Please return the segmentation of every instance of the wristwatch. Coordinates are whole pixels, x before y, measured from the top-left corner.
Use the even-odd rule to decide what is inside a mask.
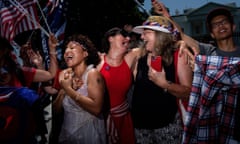
[[[170,86],[171,86],[172,82],[171,81],[167,81],[168,85],[165,89],[164,87],[164,92],[167,93]]]

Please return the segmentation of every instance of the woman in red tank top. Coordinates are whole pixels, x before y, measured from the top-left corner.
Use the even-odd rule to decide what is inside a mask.
[[[101,55],[102,60],[98,67],[99,71],[100,71],[104,78],[106,83],[109,96],[110,104],[110,113],[106,121],[107,126],[107,130],[109,141],[109,143],[126,144],[135,144],[135,138],[131,115],[129,109],[129,105],[127,99],[127,94],[132,84],[133,77],[132,76],[132,70],[136,57],[140,51],[138,48],[136,50],[132,49],[128,52],[128,46],[130,38],[125,31],[116,27],[111,29],[106,32],[103,41],[103,46],[105,54]]]

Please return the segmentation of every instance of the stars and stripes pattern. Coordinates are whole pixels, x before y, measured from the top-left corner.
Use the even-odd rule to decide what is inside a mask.
[[[57,56],[60,60],[62,56],[61,54],[62,49],[61,47],[63,43],[64,39],[65,27],[66,29],[67,21],[66,15],[68,8],[68,0],[59,0],[58,3],[57,7],[53,10],[53,12],[46,14],[47,16],[47,21],[52,33],[54,33],[57,38],[59,42],[59,44],[57,48]],[[42,41],[42,45],[44,56],[45,56],[44,59],[46,67],[48,68],[49,62],[49,55],[48,51],[49,51],[47,39],[48,39],[44,33],[41,33]]]
[[[1,36],[4,37],[10,41],[12,41],[16,35],[22,32],[39,28],[37,12],[36,5],[35,6],[36,2],[35,0],[1,0],[0,3],[0,26]]]

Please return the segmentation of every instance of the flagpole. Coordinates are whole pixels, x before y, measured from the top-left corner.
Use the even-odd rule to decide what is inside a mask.
[[[51,33],[51,30],[48,23],[46,18],[43,12],[38,0],[36,0],[37,2],[37,4],[39,8],[43,19],[47,27],[49,32]]]
[[[140,4],[138,0],[134,0],[141,9],[149,16],[151,16],[151,14],[141,5],[143,4]]]
[[[30,17],[32,16],[27,13],[29,12],[26,12],[25,8],[21,6],[22,5],[18,2],[14,1],[14,2],[11,0],[8,1],[17,8],[20,12],[29,17],[32,22],[37,24],[44,33],[49,37],[49,33],[36,21],[32,19],[34,18]],[[21,8],[19,8],[20,5]]]

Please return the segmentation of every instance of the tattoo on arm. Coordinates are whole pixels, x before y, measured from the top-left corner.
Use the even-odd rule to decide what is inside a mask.
[[[103,81],[101,77],[98,77],[97,79],[97,83],[100,84],[102,84]]]

